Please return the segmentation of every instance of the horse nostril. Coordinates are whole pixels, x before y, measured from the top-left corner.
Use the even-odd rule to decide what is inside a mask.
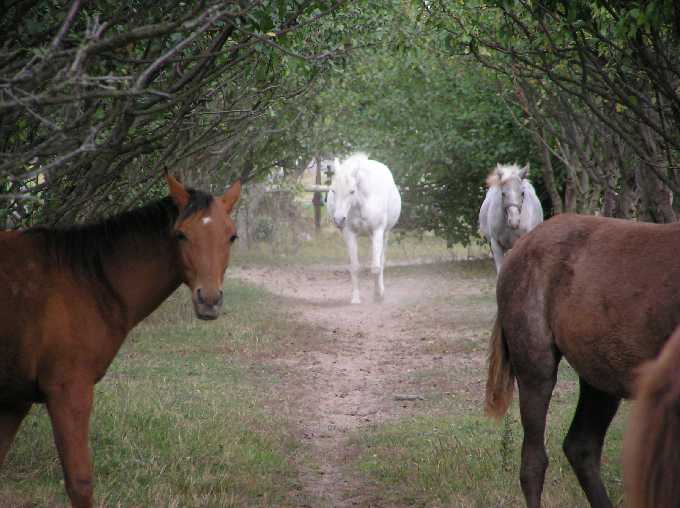
[[[222,305],[224,297],[223,290],[220,290],[218,296],[218,298],[216,304],[217,305],[219,306]]]
[[[204,302],[204,300],[202,294],[202,289],[200,288],[199,287],[196,291],[197,299],[198,303],[203,304]]]

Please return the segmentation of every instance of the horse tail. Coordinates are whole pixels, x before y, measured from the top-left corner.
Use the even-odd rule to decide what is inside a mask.
[[[628,506],[628,497],[632,508],[662,508],[676,506],[680,497],[680,455],[677,450],[680,443],[680,380],[677,376],[677,366],[680,361],[680,331],[676,331],[661,352],[657,359],[644,365],[639,371],[636,393],[636,400],[629,420],[624,442],[624,483]]]
[[[489,416],[499,419],[507,412],[513,395],[515,377],[509,360],[509,356],[506,342],[503,335],[502,328],[499,316],[497,316],[494,325],[489,346],[489,358],[488,375],[486,387],[485,408],[485,412]]]

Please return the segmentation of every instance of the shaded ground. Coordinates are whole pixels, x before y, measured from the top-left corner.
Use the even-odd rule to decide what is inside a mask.
[[[482,397],[487,333],[493,317],[493,273],[488,262],[469,263],[424,265],[392,267],[386,271],[386,297],[382,304],[372,303],[372,280],[368,272],[361,274],[363,305],[349,305],[350,287],[349,275],[343,267],[314,266],[310,267],[244,268],[230,270],[231,276],[265,288],[278,296],[297,321],[310,324],[308,337],[296,337],[295,341],[306,345],[273,360],[282,371],[282,385],[276,388],[281,398],[274,403],[277,410],[288,412],[290,418],[298,423],[298,433],[310,452],[298,462],[302,473],[301,504],[313,506],[382,506],[381,496],[350,466],[358,451],[352,445],[351,435],[366,428],[405,416],[435,411],[443,405],[430,403],[450,397],[474,410],[479,410]]]

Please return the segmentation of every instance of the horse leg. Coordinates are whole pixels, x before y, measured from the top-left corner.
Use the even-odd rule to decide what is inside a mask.
[[[381,267],[379,275],[379,286],[380,288],[381,300],[385,299],[384,298],[384,274],[385,264],[386,248],[387,248],[389,232],[385,230],[382,252],[381,263]]]
[[[3,463],[19,428],[23,420],[28,413],[32,405],[31,403],[18,404],[18,405],[3,407],[0,410],[0,465]]]
[[[606,432],[620,404],[620,398],[608,394],[596,389],[587,383],[581,377],[579,398],[574,417],[564,442],[563,449],[570,463],[591,506],[597,508],[602,507],[611,508],[612,506],[601,478],[600,469],[601,453]]]
[[[376,262],[378,265],[377,270],[373,271],[374,275],[374,301],[381,302],[384,300],[384,284],[383,275],[384,269],[385,251],[388,233],[381,229],[379,236],[379,244],[375,237],[378,236],[378,231],[374,232],[373,241],[373,261],[374,269]],[[376,254],[376,247],[380,251]]]
[[[557,368],[551,378],[540,381],[533,380],[525,382],[520,379],[518,381],[521,420],[524,433],[521,455],[520,481],[522,489],[528,508],[540,508],[540,502],[546,470],[548,466],[548,459],[544,443],[544,435],[548,408],[556,379]]]
[[[88,443],[89,437],[89,421],[93,399],[93,386],[85,381],[84,386],[79,383],[75,386],[71,385],[61,386],[48,393],[47,402],[47,408],[51,419],[55,441],[63,471],[67,493],[74,508],[91,508],[93,491],[93,471]]]
[[[371,272],[374,274],[378,274],[380,270],[383,247],[384,237],[384,229],[381,227],[373,231],[372,236],[372,257]]]
[[[360,267],[358,253],[357,236],[346,226],[343,231],[350,259],[350,271],[352,283],[352,295],[351,304],[357,304],[361,303],[358,276]]]
[[[521,454],[520,483],[528,508],[539,508],[548,461],[544,440],[547,413],[557,376],[558,367],[561,356],[554,348],[551,333],[547,324],[541,316],[540,306],[530,294],[526,302],[532,310],[520,321],[515,317],[514,321],[519,323],[510,335],[505,336],[518,386],[521,421],[524,433]]]
[[[491,249],[495,263],[497,276],[498,276],[502,267],[504,253],[503,249],[499,243],[492,237],[490,240]]]

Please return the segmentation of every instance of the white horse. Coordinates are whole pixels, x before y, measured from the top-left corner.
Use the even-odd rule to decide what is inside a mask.
[[[529,168],[528,164],[521,168],[517,165],[497,165],[487,178],[488,189],[479,213],[479,227],[481,232],[490,243],[496,267],[496,272],[500,272],[505,254],[521,236],[527,233],[543,221],[543,213],[541,205],[534,188],[526,177]]]
[[[341,163],[336,159],[335,164],[335,174],[327,196],[327,212],[332,221],[342,232],[349,252],[352,289],[351,303],[356,304],[361,303],[358,280],[359,264],[357,242],[357,233],[368,233],[372,241],[372,257],[371,272],[375,275],[374,294],[374,301],[382,301],[384,297],[383,273],[385,262],[385,253],[389,232],[398,221],[401,209],[401,198],[390,170],[382,163],[371,160],[364,154],[358,153],[348,158]]]

